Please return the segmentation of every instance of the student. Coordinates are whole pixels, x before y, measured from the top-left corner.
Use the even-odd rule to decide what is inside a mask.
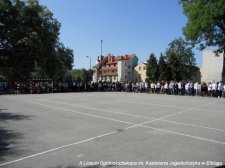
[[[208,96],[212,97],[212,85],[210,81],[208,84]]]
[[[151,93],[155,93],[155,86],[154,82],[151,82]]]
[[[169,89],[170,95],[174,95],[174,82],[172,80],[169,84]]]
[[[160,93],[161,85],[159,81],[158,81],[156,85],[156,93],[159,94]]]
[[[166,94],[168,94],[168,82],[166,81],[164,85],[164,89]]]
[[[225,83],[223,86],[223,98],[225,98]]]
[[[194,85],[194,90],[195,96],[198,96],[198,83],[197,81]]]
[[[202,85],[201,89],[202,93],[202,96],[207,96],[207,86],[205,82],[203,82]]]
[[[217,89],[217,83],[216,85],[215,81],[213,81],[212,86],[212,97],[217,97],[216,91]]]
[[[148,83],[146,82],[144,84],[146,94],[148,90]]]
[[[189,95],[190,82],[189,84],[189,82],[185,84],[185,90],[186,94],[184,95]]]
[[[220,81],[218,85],[218,98],[222,98],[223,86],[222,81]]]
[[[178,84],[178,95],[182,95],[182,83],[181,80]]]
[[[200,96],[201,94],[201,85],[202,84],[198,83],[197,90],[197,95]]]

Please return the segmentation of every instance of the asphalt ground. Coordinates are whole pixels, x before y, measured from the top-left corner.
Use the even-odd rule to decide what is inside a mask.
[[[202,97],[155,95],[140,93],[94,92],[96,93],[68,93],[29,95],[0,95],[0,167],[9,168],[90,168],[113,167],[215,167],[225,165],[225,99]]]

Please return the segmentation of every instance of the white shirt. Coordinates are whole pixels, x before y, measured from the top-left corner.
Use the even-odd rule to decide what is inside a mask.
[[[194,89],[197,90],[198,88],[198,83],[197,81],[194,85]]]
[[[168,83],[165,83],[164,88],[167,89],[168,89]]]
[[[178,85],[178,89],[181,89],[181,82],[179,82]]]
[[[217,84],[216,83],[212,83],[212,90],[216,90],[217,88]]]
[[[152,89],[155,88],[155,87],[154,83],[151,83],[151,87]]]
[[[212,89],[212,84],[209,84],[208,87],[208,91],[211,91]]]
[[[218,85],[218,90],[221,91],[223,90],[223,84],[220,82]]]

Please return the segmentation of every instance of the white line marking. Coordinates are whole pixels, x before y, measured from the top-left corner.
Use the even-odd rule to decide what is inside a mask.
[[[196,136],[188,135],[190,134],[185,134],[173,131],[166,130],[158,128],[147,126],[143,125],[139,125],[140,127],[144,127],[156,130],[163,132],[171,133],[174,134],[183,136],[193,138],[195,139],[207,141],[219,144],[225,145],[225,142],[218,141],[209,139]]]
[[[146,103],[142,102],[128,101],[121,100],[119,101],[133,104],[141,104],[151,106],[167,107],[172,108],[185,109],[189,109],[186,107],[180,107],[176,106],[164,105],[160,104]]]
[[[83,108],[93,109],[95,110],[102,111],[110,113],[120,114],[130,116],[141,118],[153,120],[157,120],[157,118],[148,117],[144,116],[131,114],[129,113],[125,113],[114,111],[101,109],[88,106],[75,105],[73,104],[59,102],[50,100],[42,99],[41,99],[42,101],[53,102],[55,103],[68,105],[75,106]],[[161,119],[160,121],[172,123],[177,124],[189,126],[194,127],[208,129],[218,131],[225,132],[225,130],[217,128],[202,126],[201,125],[189,124],[186,123],[173,121],[169,120],[165,120]],[[152,113],[150,114],[154,114],[156,113]]]
[[[196,106],[192,108],[187,108],[189,109],[183,110],[181,111],[176,113],[170,114],[166,116],[156,119],[153,120],[148,122],[145,122],[145,124],[154,122],[155,121],[159,121],[169,117],[178,115],[186,112],[189,111],[202,107],[209,106],[207,105],[213,104],[219,101],[213,101],[215,102],[211,102],[200,106]]]
[[[150,119],[154,119],[156,118],[152,118],[139,115],[132,114],[128,113],[124,113],[115,111],[102,109],[88,106],[76,105],[77,104],[64,103],[50,100],[42,99],[44,101],[51,102],[59,104],[71,105],[71,106],[84,108],[96,110],[110,113],[119,114],[130,116],[141,118]],[[149,113],[152,114],[156,114],[154,113]]]
[[[216,113],[225,114],[222,110],[220,111],[216,110],[202,109],[198,109],[198,111],[201,111],[206,112],[204,111],[208,112],[212,112]]]
[[[118,122],[128,124],[135,124],[135,123],[123,121],[121,120],[113,119],[105,117],[94,115],[87,113],[82,112],[69,109],[58,107],[53,106],[44,104],[31,101],[27,100],[23,100],[34,104],[36,104],[48,107],[55,109],[57,109],[57,108],[65,111],[69,111],[75,113],[84,115],[93,117],[97,118],[101,118],[104,119]]]
[[[184,125],[188,126],[201,128],[213,130],[218,131],[225,132],[225,130],[216,128],[203,126],[199,125],[190,124],[179,122],[168,120],[160,120],[162,121],[176,124]]]
[[[61,149],[72,146],[84,143],[85,142],[86,142],[96,139],[109,135],[117,133],[119,131],[113,131],[111,132],[97,136],[90,138],[77,142],[66,145],[65,145],[55,148],[48,150],[38,153],[24,157],[19,159],[4,163],[0,164],[0,166],[4,166],[9,164],[21,161],[26,159],[35,157],[41,155],[55,151]]]

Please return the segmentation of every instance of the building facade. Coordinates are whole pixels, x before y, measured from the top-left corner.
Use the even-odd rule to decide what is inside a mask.
[[[210,82],[214,81],[218,82],[221,81],[225,82],[225,66],[224,53],[220,53],[217,57],[216,54],[212,51],[203,51],[202,59],[201,74],[201,81],[204,82]]]
[[[110,54],[106,55],[108,56],[99,56],[97,59],[96,64],[93,68],[94,70],[93,77],[93,81],[95,82],[99,81],[120,82],[131,82],[132,80],[133,74],[133,70],[136,65],[137,65],[138,61],[138,60],[137,56],[133,54],[121,56],[114,56]]]
[[[147,79],[146,72],[146,68],[147,64],[145,63],[140,63],[134,68],[133,73],[133,82],[146,82],[146,77]]]

